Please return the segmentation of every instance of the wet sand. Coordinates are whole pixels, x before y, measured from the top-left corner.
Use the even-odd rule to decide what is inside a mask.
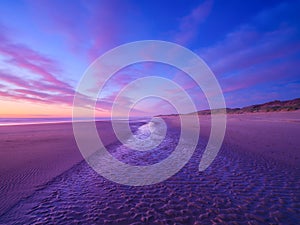
[[[74,137],[71,123],[59,123],[55,124],[39,124],[12,126],[0,126],[0,178],[0,216],[4,213],[17,202],[33,193],[39,186],[47,182],[71,168],[76,164],[82,161],[83,157],[77,147]],[[115,142],[116,138],[113,133],[111,128],[111,124],[107,122],[97,122],[97,126],[102,128],[98,131],[106,145]]]
[[[206,171],[199,173],[198,168],[201,155],[206,144],[206,138],[209,133],[208,118],[201,120],[201,138],[194,155],[187,165],[177,174],[164,182],[154,185],[138,187],[130,187],[114,183],[103,178],[90,168],[77,152],[74,140],[71,135],[68,125],[55,125],[51,128],[47,126],[35,125],[29,129],[25,137],[20,134],[14,134],[18,129],[9,128],[4,139],[4,128],[1,128],[1,156],[1,161],[7,163],[1,169],[1,191],[1,203],[4,199],[11,200],[6,196],[12,196],[21,191],[24,186],[28,185],[34,189],[24,194],[10,206],[0,218],[0,224],[14,224],[51,223],[68,224],[72,223],[95,224],[173,224],[174,220],[178,224],[296,224],[300,219],[300,184],[299,155],[299,112],[288,114],[269,114],[265,116],[256,114],[244,115],[229,115],[227,132],[224,144],[219,154],[211,166]],[[145,165],[157,162],[167,157],[175,147],[179,132],[176,119],[167,118],[169,131],[167,137],[162,144],[152,151],[137,154],[131,152],[119,143],[113,143],[115,137],[107,132],[111,136],[109,148],[112,155],[120,160],[133,165]],[[39,141],[46,146],[53,146],[45,152],[33,154],[38,151]],[[19,153],[26,151],[27,155],[32,152],[31,157],[22,158]],[[9,176],[27,176],[26,179],[20,180]],[[284,149],[285,157],[274,154],[283,152],[282,145]],[[19,157],[17,163],[8,156]],[[36,138],[32,130],[40,130]],[[45,139],[41,138],[41,130],[45,131]],[[16,144],[22,142],[23,150]],[[19,128],[21,133],[27,128]],[[59,154],[62,150],[69,153]],[[19,140],[9,142],[3,140]],[[68,135],[61,139],[61,135]]]

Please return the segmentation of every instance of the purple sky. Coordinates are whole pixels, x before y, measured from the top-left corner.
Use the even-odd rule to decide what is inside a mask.
[[[0,100],[1,106],[0,113],[1,117],[70,116],[74,91],[78,82],[89,64],[106,51],[121,44],[129,42],[150,39],[170,41],[183,45],[198,54],[205,61],[215,74],[223,90],[227,107],[238,107],[265,102],[277,99],[284,100],[300,97],[300,78],[299,74],[300,56],[300,1],[211,1],[133,1],[69,0],[63,1],[53,0],[11,1],[0,1]],[[98,105],[100,115],[107,116],[114,98],[121,88],[137,78],[150,75],[161,76],[175,81],[189,93],[199,110],[208,107],[204,96],[192,80],[175,68],[157,63],[140,64],[123,69],[111,79],[100,97]],[[136,111],[152,114],[174,112],[171,106],[157,99],[150,99],[137,105]],[[131,99],[124,99],[124,105],[130,103]]]

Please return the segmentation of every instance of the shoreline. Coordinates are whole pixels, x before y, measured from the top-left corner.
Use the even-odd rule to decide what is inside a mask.
[[[58,124],[64,123],[83,122],[93,122],[91,121],[100,122],[104,122],[111,121],[111,118],[95,118],[95,120],[80,120],[69,118],[65,118],[69,120],[63,120],[45,121],[39,121],[21,122],[1,122],[0,120],[0,127],[7,126],[17,126],[30,125],[49,124]],[[150,119],[146,117],[138,117],[136,118],[131,118],[129,121],[137,121]],[[115,121],[128,121],[126,118],[116,118]],[[24,118],[24,119],[28,120],[26,119],[30,120],[32,118]],[[19,118],[12,118],[16,120]],[[37,119],[39,118],[33,118],[33,120]],[[9,117],[8,119],[10,119]]]
[[[0,215],[2,214],[17,202],[34,192],[39,186],[46,183],[71,168],[78,163],[84,160],[76,144],[73,134],[72,123],[53,123],[51,124],[39,124],[19,126],[0,126],[0,188],[1,192],[0,197],[1,204],[0,209]],[[297,135],[300,131],[299,120],[300,122],[300,111],[293,111],[295,112],[257,113],[230,115],[227,116],[227,128],[223,146],[232,151],[236,151],[242,154],[248,153],[254,153],[257,158],[261,156],[289,166],[295,169],[299,169],[300,161],[300,140]],[[117,138],[114,133],[110,123],[107,121],[96,122],[99,134],[105,146],[117,142]],[[208,139],[210,132],[210,115],[199,116],[200,124],[200,138],[204,141]],[[165,117],[170,129],[179,129],[178,116],[169,116]]]
[[[79,163],[43,185],[29,196],[13,205],[4,215],[0,217],[3,223],[8,224],[18,223],[22,224],[47,223],[63,223],[75,221],[82,224],[109,224],[118,223],[122,224],[141,223],[178,222],[186,224],[203,224],[248,221],[255,223],[274,223],[295,224],[299,219],[297,212],[299,195],[297,191],[299,186],[299,170],[292,169],[281,166],[269,158],[262,158],[250,151],[242,151],[236,152],[234,146],[224,146],[214,161],[208,169],[202,172],[198,172],[198,164],[205,145],[203,138],[192,158],[180,171],[161,183],[142,186],[131,186],[123,185],[110,181],[96,173],[86,162]],[[173,120],[167,120],[171,133],[161,146],[149,152],[137,152],[129,154],[131,150],[118,145],[118,143],[108,146],[108,150],[120,161],[134,165],[146,164],[160,161],[172,151],[176,145],[176,139],[180,133],[178,129],[170,124]],[[232,121],[236,122],[242,120],[242,125],[250,121],[256,120],[261,121],[257,118],[239,118],[230,118],[230,131],[235,128]],[[127,171],[125,170],[118,175],[128,177]],[[268,118],[277,126],[283,122],[274,122],[274,118]],[[202,128],[210,122],[207,118]],[[266,126],[271,125],[267,121]],[[254,126],[259,126],[254,122]]]

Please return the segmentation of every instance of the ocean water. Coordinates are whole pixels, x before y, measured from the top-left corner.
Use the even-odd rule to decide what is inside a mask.
[[[22,125],[33,124],[40,124],[55,123],[59,123],[72,122],[72,118],[58,117],[54,117],[48,118],[50,117],[46,118],[0,118],[0,126]],[[111,117],[99,117],[94,119],[97,121],[107,121],[111,120]],[[147,119],[144,117],[130,117],[129,120],[142,120]],[[77,118],[76,121],[89,121],[92,119],[90,118]],[[114,118],[117,120],[127,120],[127,118],[123,118],[122,117],[118,118]]]
[[[0,125],[4,126],[5,125],[20,125],[31,124],[48,123],[52,123],[67,122],[71,122],[72,120],[72,118],[0,118]]]

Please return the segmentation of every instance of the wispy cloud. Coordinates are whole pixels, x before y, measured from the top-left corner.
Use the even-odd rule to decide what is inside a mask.
[[[39,22],[42,29],[58,36],[63,37],[70,50],[77,54],[83,54],[90,63],[107,50],[121,43],[127,33],[126,25],[127,27],[126,15],[132,11],[130,2],[120,1],[96,1],[98,0],[83,1],[56,1],[46,0],[42,2],[34,1],[30,1],[29,7],[37,20],[42,17],[46,19]]]
[[[70,87],[68,84],[58,79],[57,80],[57,75],[62,72],[57,62],[26,46],[21,44],[16,44],[7,38],[2,35],[0,46],[0,54],[7,58],[5,61],[16,66],[27,70],[39,76],[44,80],[51,83],[61,86]]]
[[[192,10],[189,14],[182,18],[181,18],[178,30],[175,36],[174,41],[177,43],[184,45],[188,44],[191,41],[197,36],[200,24],[204,22],[209,15],[212,9],[213,5],[213,0],[205,0],[205,1]]]
[[[0,25],[0,98],[9,101],[24,101],[34,103],[52,104],[56,107],[63,105],[71,106],[75,89],[66,79],[79,81],[81,70],[90,62],[111,48],[124,43],[144,39],[165,39],[167,34],[169,39],[185,46],[202,46],[209,45],[196,51],[209,65],[217,77],[228,99],[233,99],[239,92],[238,97],[243,96],[256,90],[263,94],[265,89],[270,90],[273,85],[277,87],[276,91],[282,93],[279,84],[295,83],[299,82],[298,66],[300,62],[299,15],[295,2],[261,4],[262,9],[249,9],[250,13],[243,20],[229,21],[243,13],[238,11],[231,11],[219,14],[217,10],[222,9],[220,1],[206,0],[197,5],[192,2],[183,3],[179,1],[174,1],[174,7],[167,12],[164,7],[169,7],[171,3],[163,3],[161,8],[157,7],[161,3],[155,3],[115,1],[99,1],[95,0],[85,1],[56,1],[46,0],[42,2],[28,0],[20,9],[26,5],[27,10],[22,10],[19,21],[7,19],[2,22],[18,32],[12,32],[6,27]],[[109,80],[97,105],[98,110],[102,112],[109,111],[119,91],[128,84],[138,78],[150,75],[160,75],[166,78],[172,78],[192,96],[197,104],[203,99],[195,82],[186,78],[183,73],[166,68],[158,69],[149,63],[143,67],[133,67],[121,72]],[[146,103],[140,104],[147,110],[157,110],[160,105],[163,110],[168,108],[165,103],[156,100],[150,103],[148,109]],[[207,32],[208,36],[214,37],[208,40],[198,34],[202,28],[206,28],[215,23]],[[83,106],[91,107],[92,101],[89,97],[81,95]],[[300,95],[295,86],[282,85],[282,90],[287,90]],[[177,90],[165,88],[172,98],[176,98]],[[217,22],[229,13],[233,13],[232,17],[222,23]],[[130,98],[122,98],[124,107],[132,103]],[[95,90],[89,91],[97,91],[97,80],[104,77],[98,77],[91,83]],[[149,48],[144,49],[141,54],[148,55],[153,49]],[[149,84],[149,88],[155,88],[158,84]],[[0,3],[9,8],[10,4]],[[175,55],[172,51],[167,57]],[[15,35],[19,32],[26,35]],[[245,98],[244,104],[250,101]],[[7,11],[0,8],[1,13]],[[241,99],[238,104],[243,104]]]
[[[0,51],[1,59],[4,64],[0,70],[0,76],[2,83],[0,97],[22,101],[45,103],[56,103],[69,105],[72,103],[71,98],[74,92],[73,88],[66,82],[57,78],[63,72],[58,62],[27,46],[22,44],[15,43],[12,38],[3,34],[8,29],[1,25],[0,34]],[[20,71],[25,71],[17,74],[11,72],[17,67]],[[35,75],[31,78],[26,76],[27,72]],[[64,94],[64,98],[60,97]]]
[[[250,23],[241,25],[238,29],[227,34],[225,38],[214,45],[197,51],[200,56],[205,60],[219,79],[224,92],[233,92],[237,90],[246,89],[265,83],[271,84],[275,81],[280,79],[289,82],[298,79],[297,63],[300,64],[300,41],[298,37],[298,28],[287,22],[278,21],[273,28],[265,29],[259,29],[265,21],[261,17],[262,13],[260,13]],[[264,19],[274,16],[275,11],[277,13],[287,14],[286,10],[291,10],[293,7],[282,7],[280,4],[278,7],[263,11]]]

